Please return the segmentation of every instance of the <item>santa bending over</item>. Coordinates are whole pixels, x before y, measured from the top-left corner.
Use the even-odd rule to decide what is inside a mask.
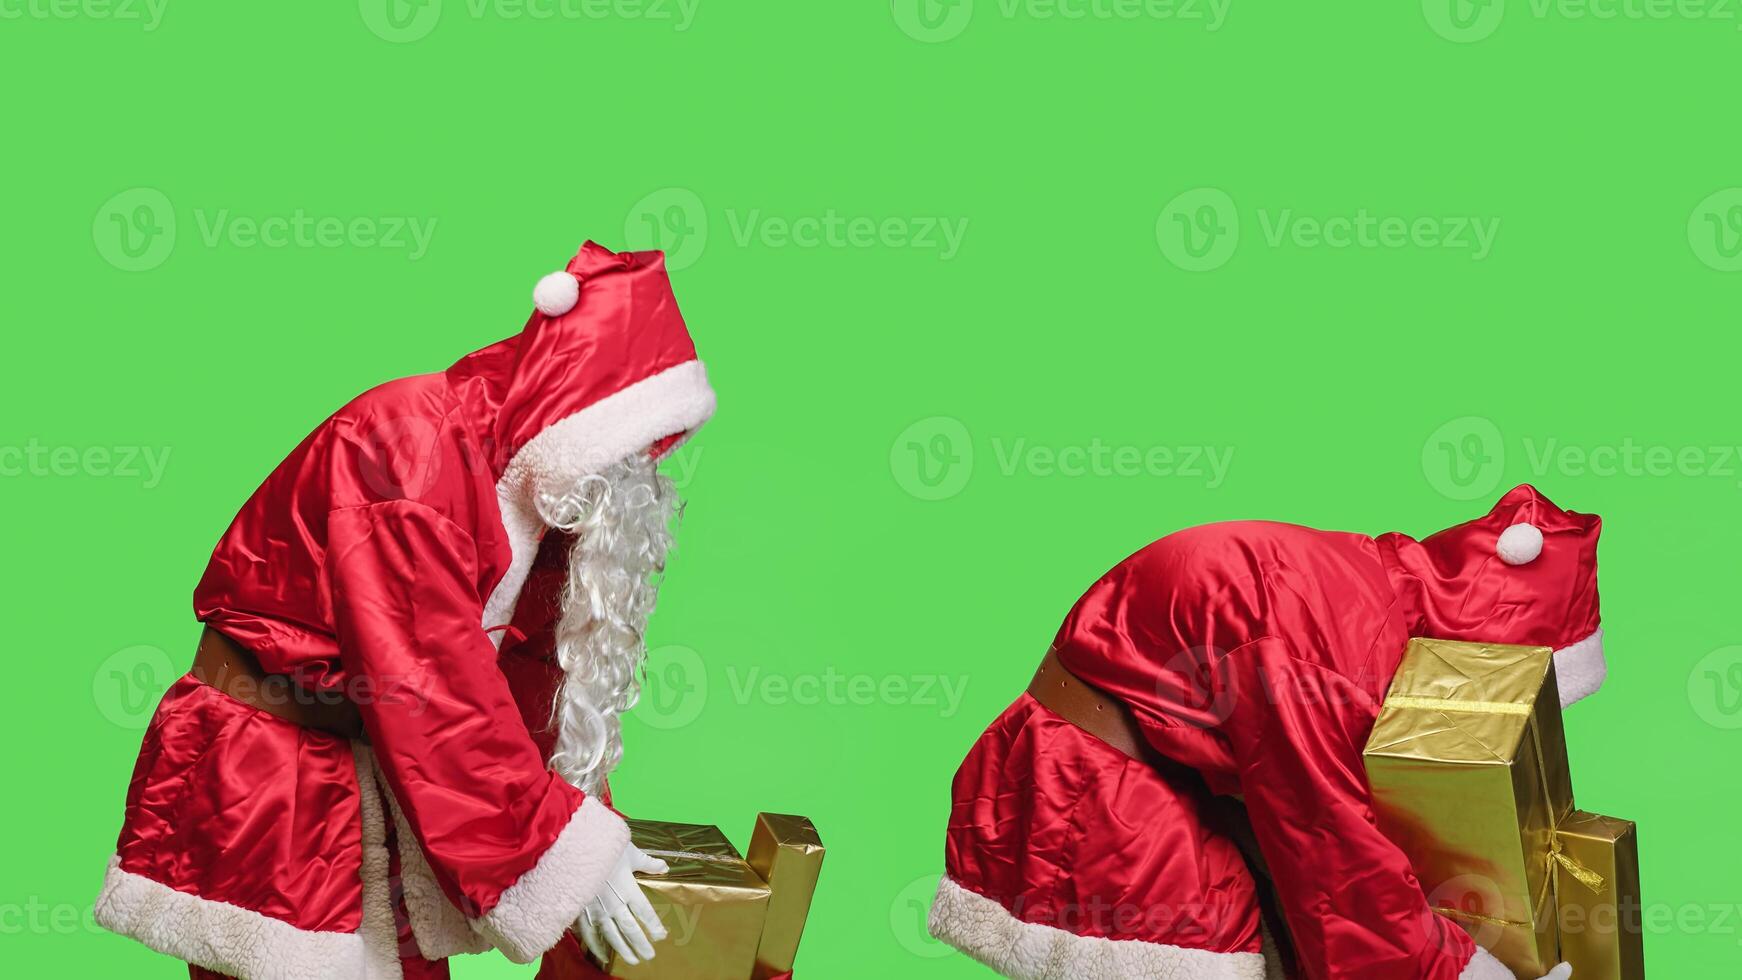
[[[711,416],[716,401],[679,312],[659,252],[617,254],[589,242],[564,270],[541,279],[523,332],[465,357],[444,372],[396,380],[361,395],[313,431],[251,496],[219,543],[193,598],[204,631],[192,671],[169,688],[148,728],[129,790],[122,832],[94,913],[101,925],[189,963],[194,978],[216,974],[251,980],[446,978],[446,956],[497,948],[517,963],[534,960],[574,929],[600,955],[609,944],[629,963],[650,956],[662,930],[632,874],[664,868],[630,844],[624,820],[611,809],[604,779],[621,758],[619,715],[634,703],[648,623],[678,498],[654,466]]]
[[[1595,692],[1604,677],[1596,571],[1599,518],[1559,509],[1530,486],[1519,486],[1485,516],[1418,541],[1397,533],[1374,537],[1265,522],[1220,523],[1171,534],[1129,557],[1095,583],[1069,613],[1030,688],[981,735],[955,777],[944,877],[929,918],[933,935],[1017,980],[1159,977],[1199,980],[1262,980],[1284,969],[1265,939],[1263,889],[1250,868],[1264,864],[1304,976],[1318,980],[1513,980],[1512,974],[1449,920],[1434,913],[1407,860],[1376,826],[1361,752],[1411,636],[1553,647],[1563,704]]]

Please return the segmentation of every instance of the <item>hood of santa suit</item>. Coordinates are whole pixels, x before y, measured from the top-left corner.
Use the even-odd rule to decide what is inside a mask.
[[[1597,577],[1597,551],[1601,518],[1560,508],[1531,485],[1520,485],[1505,495],[1488,514],[1417,541],[1395,533],[1378,538],[1389,573],[1403,601],[1413,635],[1468,641],[1544,646],[1554,648],[1557,681],[1563,706],[1596,692],[1606,677]]]
[[[446,372],[448,382],[486,447],[504,523],[511,541],[514,561],[486,604],[486,625],[508,624],[545,529],[537,506],[540,495],[571,492],[581,480],[635,454],[645,452],[657,460],[673,452],[714,414],[715,396],[678,308],[660,251],[614,252],[589,240],[564,269],[541,278],[534,292],[535,309],[521,333],[462,358]]]

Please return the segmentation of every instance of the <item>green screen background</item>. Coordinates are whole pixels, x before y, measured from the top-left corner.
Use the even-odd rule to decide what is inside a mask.
[[[671,249],[677,290],[721,398],[718,417],[675,463],[691,502],[653,631],[650,687],[614,785],[631,813],[721,825],[742,847],[759,808],[813,816],[830,849],[799,966],[800,977],[974,977],[985,971],[923,937],[923,911],[940,870],[950,775],[975,734],[1019,691],[1073,598],[1107,566],[1158,535],[1203,521],[1258,516],[1336,528],[1424,533],[1479,514],[1512,483],[1533,481],[1564,506],[1601,513],[1610,685],[1567,717],[1580,805],[1640,822],[1650,962],[1657,976],[1729,976],[1742,960],[1742,856],[1734,846],[1742,724],[1742,619],[1734,604],[1742,532],[1735,336],[1742,270],[1742,141],[1734,123],[1740,17],[1731,7],[1390,4],[1046,4],[619,2],[558,11],[509,3],[267,5],[171,0],[163,7],[8,0],[0,32],[5,99],[3,497],[12,695],[0,722],[11,803],[0,814],[0,947],[11,976],[179,977],[183,968],[89,923],[145,717],[194,646],[189,595],[213,543],[249,492],[306,431],[363,388],[431,369],[520,328],[532,283],[583,241]],[[460,978],[531,976],[494,955],[457,964]],[[286,240],[271,219],[338,219]]]

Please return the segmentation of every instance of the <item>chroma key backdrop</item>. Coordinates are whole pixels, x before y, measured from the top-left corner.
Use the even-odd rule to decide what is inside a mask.
[[[1606,521],[1601,555],[1609,685],[1565,717],[1580,805],[1638,821],[1648,962],[1658,977],[1733,977],[1742,963],[1742,854],[1731,840],[1742,804],[1742,422],[1736,382],[1742,270],[1742,131],[1735,125],[1742,10],[1721,0],[1450,0],[1352,6],[1249,0],[872,0],[852,4],[702,0],[385,0],[295,6],[188,0],[0,0],[0,77],[5,80],[1,319],[9,352],[0,435],[11,697],[0,719],[10,803],[0,815],[0,963],[8,976],[181,977],[186,967],[98,928],[91,918],[145,726],[161,693],[187,669],[199,631],[189,596],[220,533],[252,490],[305,433],[359,392],[392,378],[434,370],[523,326],[533,283],[590,238],[613,248],[660,248],[720,401],[716,419],[666,467],[689,501],[651,631],[647,681],[612,788],[629,814],[719,826],[742,848],[758,810],[811,816],[829,849],[796,972],[802,978],[991,976],[925,934],[925,912],[941,874],[951,775],[980,730],[1022,689],[1072,601],[1103,571],[1156,536],[1233,517],[1419,535],[1480,514],[1518,482]],[[533,976],[491,954],[454,962],[459,978]]]

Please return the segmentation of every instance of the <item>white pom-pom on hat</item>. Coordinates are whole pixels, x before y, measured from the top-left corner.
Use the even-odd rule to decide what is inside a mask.
[[[547,316],[552,317],[563,315],[573,309],[578,300],[579,282],[574,275],[566,271],[557,271],[549,274],[541,278],[536,285],[533,294],[535,305],[540,312]]]
[[[1539,528],[1529,523],[1520,523],[1508,527],[1499,537],[1497,544],[1497,553],[1500,559],[1507,564],[1515,566],[1530,563],[1540,555],[1544,544],[1544,537]]]

